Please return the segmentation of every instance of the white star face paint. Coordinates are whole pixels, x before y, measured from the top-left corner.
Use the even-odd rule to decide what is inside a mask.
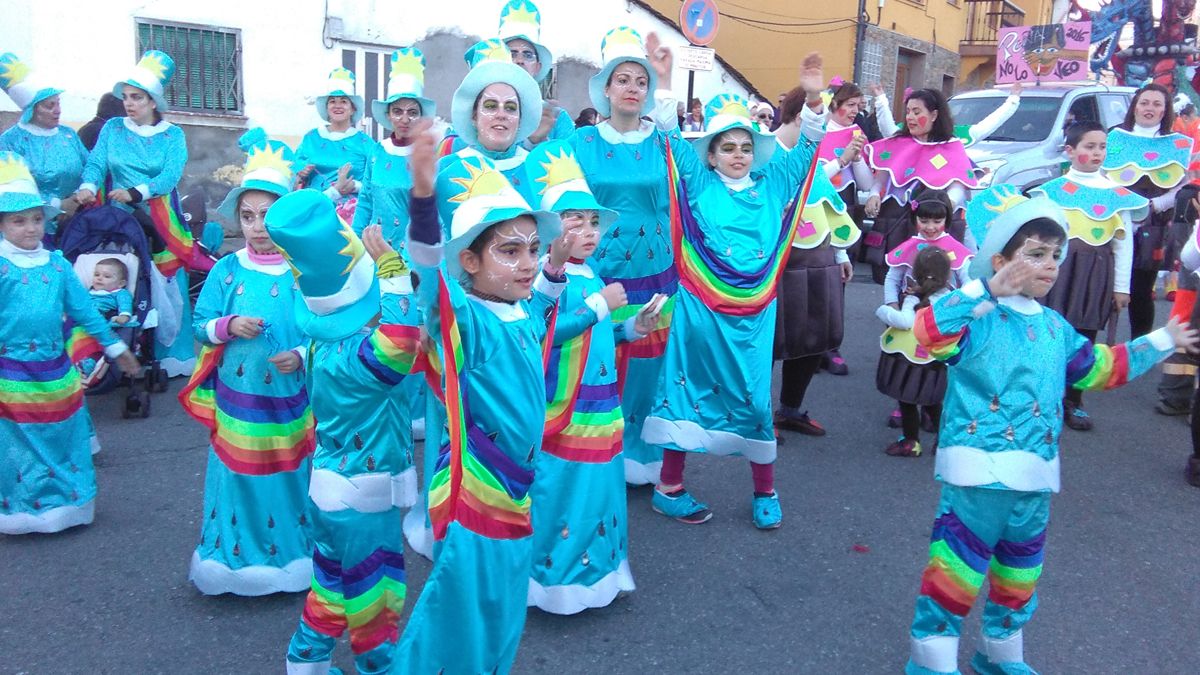
[[[535,221],[531,217],[523,216],[496,225],[491,231],[489,243],[477,254],[478,270],[471,274],[472,289],[482,295],[489,295],[510,302],[528,298],[536,271],[540,242]]]
[[[244,193],[240,196],[238,208],[238,215],[244,238],[255,253],[273,253],[276,249],[265,228],[264,221],[267,211],[277,198],[275,195],[259,190],[252,190]]]
[[[513,145],[520,121],[520,103],[516,91],[512,86],[502,83],[493,83],[483,89],[478,98],[473,117],[479,142],[485,149],[495,152],[505,151]]]

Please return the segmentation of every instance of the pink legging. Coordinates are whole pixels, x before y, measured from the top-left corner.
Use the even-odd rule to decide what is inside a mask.
[[[687,452],[664,449],[662,466],[660,474],[660,485],[683,485],[683,474]],[[774,463],[760,464],[751,462],[752,477],[754,492],[768,494],[774,492]]]

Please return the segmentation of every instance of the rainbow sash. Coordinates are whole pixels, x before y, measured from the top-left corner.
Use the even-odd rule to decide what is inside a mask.
[[[570,421],[582,381],[591,343],[591,328],[557,348],[553,347],[549,354],[546,383],[547,410],[544,435],[548,437],[555,435],[562,431]]]
[[[55,357],[42,361],[24,361],[0,356],[0,419],[6,419],[16,423],[55,423],[67,420],[82,407],[84,396],[78,372],[65,352]]]
[[[305,388],[301,388],[293,396],[277,397],[250,394],[234,391],[220,380],[217,371],[227,345],[223,344],[203,347],[191,377],[177,397],[186,412],[210,430],[210,441],[215,452],[224,464],[234,472],[246,475],[267,475],[296,470],[315,449],[314,421]]]
[[[669,142],[666,149],[672,238],[676,254],[676,262],[681,284],[714,311],[729,315],[744,316],[757,314],[764,310],[776,297],[778,279],[786,265],[793,239],[802,223],[803,206],[807,201],[818,162],[814,158],[798,197],[794,200],[782,222],[776,245],[759,269],[743,273],[727,262],[724,256],[708,248],[703,233],[691,212],[684,184],[680,176]]]
[[[464,355],[460,329],[453,308],[444,272],[439,272],[438,296],[441,325],[442,362],[449,443],[441,448],[429,489],[429,515],[436,541],[444,540],[450,524],[454,522],[479,535],[493,539],[518,539],[532,535],[529,492],[534,473],[518,465],[482,430],[471,422],[467,399],[468,379],[463,369]]]
[[[345,568],[340,561],[325,557],[318,549],[313,552],[313,578],[302,614],[304,623],[318,632],[331,637],[340,637],[349,629],[352,653],[361,654],[398,639],[400,616],[406,596],[406,575],[403,554],[380,547],[353,567]]]
[[[211,265],[196,264],[193,235],[188,227],[184,224],[177,191],[173,189],[170,194],[147,198],[143,203],[147,206],[149,215],[157,233],[165,245],[165,249],[151,254],[154,264],[164,276],[169,277],[181,269],[197,267],[206,271]],[[96,204],[104,204],[108,202],[108,194],[111,189],[111,177],[99,191],[96,197]]]

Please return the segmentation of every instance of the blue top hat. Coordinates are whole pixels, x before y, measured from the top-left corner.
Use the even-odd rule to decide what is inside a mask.
[[[436,103],[423,95],[426,61],[421,51],[415,47],[396,49],[391,56],[391,68],[387,88],[388,94],[385,98],[373,101],[371,109],[373,118],[383,127],[392,132],[393,126],[388,116],[388,106],[395,101],[406,98],[415,100],[420,106],[422,117],[434,117],[436,113]]]
[[[1060,226],[1064,233],[1064,255],[1069,229],[1065,216],[1060,206],[1045,196],[1029,198],[1022,195],[1017,187],[1011,184],[995,185],[975,196],[968,204],[965,216],[967,224],[978,246],[978,250],[968,269],[969,275],[976,279],[990,279],[993,274],[992,257],[999,254],[1023,225],[1038,218],[1049,218]]]
[[[498,38],[480,42],[470,48],[464,57],[472,67],[454,94],[452,102],[451,121],[455,131],[468,146],[478,146],[478,135],[473,116],[478,96],[488,86],[497,83],[509,84],[515,91],[519,99],[520,118],[514,143],[521,143],[535,131],[540,123],[543,101],[539,87],[532,77],[523,69],[512,63],[508,48]]]
[[[1,151],[0,156],[0,214],[18,212],[37,207],[42,207],[46,218],[51,218],[59,214],[59,210],[47,204],[38,190],[36,183],[26,162],[22,156],[12,151]]]
[[[261,128],[255,128],[246,132],[239,141],[240,145],[245,144],[246,159],[244,164],[242,180],[239,186],[231,190],[218,208],[218,212],[233,222],[237,221],[238,200],[244,192],[257,190],[280,196],[290,193],[296,159],[292,149],[282,142],[268,139]]]
[[[0,85],[18,107],[23,110],[20,121],[28,124],[32,118],[35,106],[43,100],[62,93],[62,89],[53,88],[39,81],[28,66],[12,53],[0,54]]]
[[[602,60],[604,64],[600,72],[589,79],[589,94],[593,105],[600,114],[606,117],[611,117],[611,105],[604,93],[614,70],[623,63],[632,62],[641,65],[646,71],[649,83],[646,101],[641,112],[642,115],[649,114],[655,106],[654,93],[657,88],[657,75],[647,58],[642,38],[636,30],[625,26],[611,29],[604,37],[601,47]]]
[[[778,147],[774,137],[756,130],[753,125],[749,101],[737,95],[724,94],[714,97],[705,108],[705,134],[690,141],[697,155],[705,162],[711,141],[721,134],[734,129],[743,129],[749,133],[754,144],[754,156],[751,164],[752,170],[766,165]]]
[[[543,82],[548,76],[553,65],[553,57],[550,51],[540,43],[541,20],[540,12],[534,3],[527,0],[509,0],[501,11],[498,38],[508,45],[512,40],[521,39],[530,43],[538,55],[539,63],[539,71],[534,77],[537,82]]]
[[[318,114],[324,122],[328,122],[327,102],[330,97],[338,96],[349,98],[354,108],[352,115],[352,124],[357,125],[364,115],[364,99],[356,94],[356,78],[354,73],[348,69],[339,67],[332,70],[327,79],[322,93],[316,97],[316,106]]]
[[[599,213],[601,238],[618,216],[616,212],[600,205],[595,198],[576,159],[572,146],[564,140],[540,143],[525,160],[526,171],[533,185],[539,186],[540,210],[560,214],[572,210],[593,210]]]
[[[126,79],[116,82],[111,93],[119,99],[123,99],[123,86],[128,85],[136,87],[147,92],[155,102],[158,112],[162,113],[169,109],[164,93],[165,86],[175,72],[175,64],[172,58],[164,52],[157,50],[150,50],[145,53]]]

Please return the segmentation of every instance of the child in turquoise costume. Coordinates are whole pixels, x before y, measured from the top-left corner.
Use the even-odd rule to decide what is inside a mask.
[[[318,126],[305,134],[296,150],[297,162],[302,168],[297,174],[297,186],[321,190],[337,204],[340,215],[349,222],[354,222],[357,197],[363,189],[362,181],[368,160],[377,144],[357,127],[364,114],[364,103],[361,96],[356,95],[356,80],[353,72],[344,68],[335,68],[330,73],[321,94],[316,97],[315,104],[318,115],[326,124]]]
[[[59,253],[47,251],[42,245],[46,213],[49,209],[23,159],[13,152],[0,152],[0,289],[0,369],[0,534],[51,533],[92,522],[97,491],[92,460],[91,424],[86,411],[79,375],[65,350],[63,325],[64,315],[95,338],[126,373],[135,375],[140,365],[92,306],[72,267]]]
[[[526,203],[530,203],[537,188],[527,179],[525,163],[529,153],[520,143],[537,127],[542,112],[542,101],[539,89],[528,73],[511,62],[508,51],[500,40],[494,39],[477,43],[467,53],[466,57],[472,68],[453,96],[451,118],[467,145],[454,154],[440,159],[440,167],[456,165],[466,158],[487,158],[520,194]],[[431,523],[427,517],[428,493],[426,489],[418,507],[405,516],[406,538],[414,550],[426,557],[432,557],[433,541]],[[425,488],[435,470],[432,453],[425,453]],[[437,406],[431,404],[427,409],[429,420],[442,415]]]
[[[299,592],[308,588],[312,571],[308,492],[314,439],[314,423],[301,365],[308,349],[297,325],[294,306],[299,301],[295,278],[262,224],[270,206],[291,190],[293,151],[281,142],[266,140],[265,135],[248,147],[241,185],[231,190],[218,209],[227,220],[240,223],[247,247],[218,261],[207,278],[195,308],[193,330],[202,347],[196,370],[178,397],[187,412],[209,429],[210,439],[200,537],[190,563],[189,579],[205,594],[263,595],[278,592]]]
[[[74,129],[59,124],[61,110],[59,96],[63,91],[39,82],[28,66],[12,53],[0,54],[0,85],[22,111],[20,119],[0,136],[0,149],[14,152],[27,159],[42,196],[51,207],[72,213],[76,205],[72,197],[80,183],[80,176],[89,155]],[[56,232],[55,220],[50,220],[46,225],[47,232],[52,235]]]
[[[1067,129],[1064,146],[1072,166],[1065,175],[1033,189],[1030,195],[1047,197],[1062,207],[1069,226],[1069,247],[1061,265],[1058,279],[1043,302],[1062,315],[1077,332],[1094,342],[1100,330],[1107,328],[1114,312],[1120,312],[1128,306],[1133,258],[1133,221],[1144,219],[1149,213],[1149,200],[1113,182],[1100,170],[1106,156],[1107,132],[1103,125],[1090,121],[1076,124]],[[1064,394],[1065,424],[1070,428],[1083,431],[1093,428],[1092,418],[1082,409],[1082,391],[1069,386]]]
[[[114,85],[113,95],[123,97],[126,116],[110,119],[103,127],[82,174],[82,184],[74,197],[83,207],[98,199],[132,213],[151,234],[151,243],[157,275],[152,274],[152,282],[162,289],[155,297],[170,297],[179,320],[161,323],[156,330],[156,354],[169,377],[190,374],[195,364],[195,351],[190,331],[185,328],[191,325],[187,271],[194,266],[206,268],[195,254],[193,238],[181,215],[176,190],[188,158],[184,135],[181,129],[161,117],[168,108],[163,89],[174,73],[175,65],[170,55],[152,49],[144,55],[128,77]],[[159,306],[160,317],[167,310]]]
[[[413,172],[409,252],[421,280],[419,291],[430,337],[437,342],[447,414],[447,437],[440,447],[429,500],[435,539],[433,568],[397,648],[391,673],[509,673],[515,658],[524,623],[533,549],[529,491],[544,429],[545,373],[543,341],[566,280],[563,270],[574,235],[554,241],[548,264],[538,265],[539,248],[561,231],[558,216],[533,210],[486,157],[455,158],[438,173],[434,201],[434,137],[423,130],[410,161]],[[438,222],[439,211],[448,232],[444,237]]]
[[[113,327],[132,327],[138,325],[133,316],[133,297],[127,288],[128,280],[128,270],[119,258],[106,258],[97,262],[93,269],[92,283],[88,290],[93,306],[99,314],[109,320]]]
[[[266,213],[266,230],[294,271],[303,302],[296,303],[296,322],[309,343],[305,371],[317,428],[309,493],[314,548],[312,582],[299,625],[290,642],[286,658],[288,674],[329,674],[331,655],[339,637],[347,631],[359,673],[385,673],[390,665],[406,590],[400,508],[410,506],[417,490],[408,429],[398,406],[385,404],[412,369],[418,342],[415,305],[406,301],[413,291],[406,266],[383,240],[379,226],[368,226],[361,241],[337,212],[334,203],[319,191],[305,189],[280,197]],[[381,323],[372,329],[368,325],[377,314]]]
[[[800,215],[807,201],[816,145],[805,140],[776,162],[770,160],[779,147],[772,136],[753,130],[748,102],[739,96],[719,95],[706,107],[706,133],[689,144],[674,141],[668,149],[673,214],[671,226],[680,283],[653,406],[642,430],[642,441],[664,448],[662,474],[651,501],[655,511],[687,523],[702,523],[711,518],[711,511],[683,488],[684,453],[744,456],[750,463],[753,480],[752,517],[757,528],[772,529],[781,525],[782,513],[774,486],[776,440],[770,407],[777,282],[803,222]],[[823,241],[828,232],[813,236]]]
[[[618,283],[605,284],[587,262],[617,214],[598,205],[567,142],[553,140],[536,147],[529,158],[530,177],[540,188],[542,210],[559,214],[564,229],[577,237],[566,266],[567,286],[560,299],[547,372],[546,397],[548,403],[542,451],[534,461],[537,479],[531,489],[534,548],[532,573],[529,585],[529,605],[556,614],[572,614],[610,604],[619,594],[636,588],[629,568],[624,463],[621,450],[624,421],[616,389],[615,338],[609,315],[626,303],[625,291]],[[638,336],[637,317],[626,321],[625,335]],[[658,318],[645,311],[640,320],[647,332]]]
[[[624,449],[626,482],[637,485],[658,483],[663,448],[642,440],[642,426],[654,403],[656,385],[661,368],[678,279],[671,238],[666,153],[667,133],[641,117],[650,113],[655,119],[675,118],[675,101],[665,93],[670,87],[669,52],[652,33],[644,46],[641,36],[631,28],[621,27],[608,31],[601,46],[605,66],[589,82],[589,94],[594,107],[608,119],[596,126],[581,127],[569,140],[598,201],[619,214],[602,239],[590,263],[605,283],[622,283],[630,303],[610,315],[619,339],[617,365],[618,383],[625,420]],[[657,294],[669,296],[654,330],[637,340],[621,342],[624,323]]]
[[[1060,314],[1035,302],[1055,283],[1063,246],[1067,243],[1068,225],[1060,208],[1046,198],[1025,199],[1012,184],[992,187],[971,200],[966,218],[980,249],[969,270],[973,280],[917,314],[914,330],[918,341],[949,366],[950,373],[936,463],[936,476],[944,485],[911,630],[911,657],[905,669],[908,674],[956,673],[960,629],[986,577],[991,585],[983,613],[982,640],[970,664],[976,673],[990,675],[1034,673],[1024,660],[1022,629],[1037,607],[1036,583],[1041,574],[1052,495],[1060,489],[1058,440],[1062,429],[1062,391],[1067,383],[1084,390],[1119,387],[1167,357],[1177,346],[1194,347],[1198,341],[1196,332],[1173,320],[1165,328],[1115,347],[1093,344],[1075,332]]]

